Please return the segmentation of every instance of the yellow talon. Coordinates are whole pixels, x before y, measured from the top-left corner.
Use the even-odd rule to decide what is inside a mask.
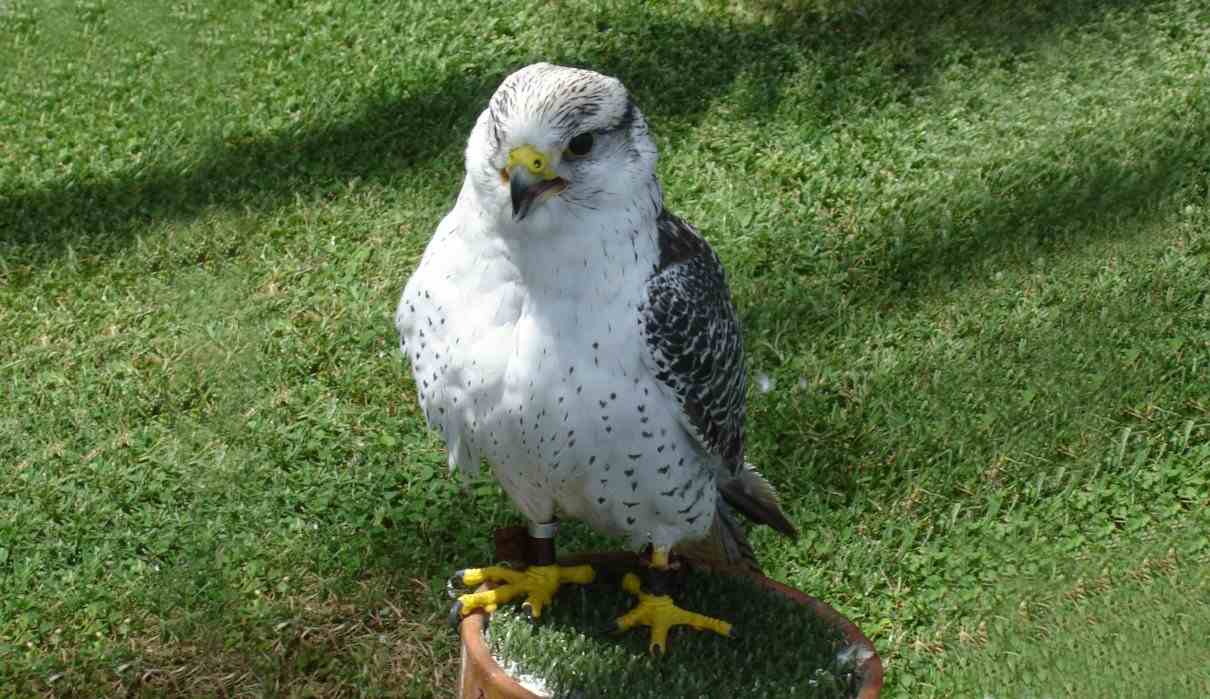
[[[547,566],[532,566],[522,571],[498,566],[460,571],[454,577],[462,586],[473,587],[489,581],[503,584],[493,589],[464,594],[458,597],[458,611],[461,616],[465,616],[479,609],[492,612],[499,606],[524,595],[532,617],[538,619],[562,583],[588,584],[595,578],[595,572],[590,565],[566,566],[551,565]]]
[[[623,577],[622,586],[628,592],[639,597],[639,602],[631,611],[616,620],[617,629],[624,631],[638,625],[650,626],[651,630],[649,649],[652,653],[661,653],[665,651],[668,632],[673,626],[684,625],[699,630],[709,630],[724,636],[731,636],[732,626],[729,622],[678,608],[669,595],[653,595],[642,592],[639,577],[632,573],[628,573]]]

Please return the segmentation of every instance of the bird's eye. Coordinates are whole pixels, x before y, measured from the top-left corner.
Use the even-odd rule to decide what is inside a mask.
[[[571,156],[581,157],[587,155],[592,149],[594,142],[594,135],[590,132],[586,132],[573,137],[568,144],[567,151]]]

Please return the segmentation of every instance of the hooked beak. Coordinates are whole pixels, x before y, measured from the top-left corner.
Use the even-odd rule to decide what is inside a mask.
[[[535,204],[560,191],[566,186],[566,182],[555,174],[549,157],[532,146],[524,145],[511,151],[504,174],[509,184],[514,221],[521,221],[527,216]]]

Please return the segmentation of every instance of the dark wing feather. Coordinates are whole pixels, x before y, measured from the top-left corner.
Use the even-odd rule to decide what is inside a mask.
[[[649,302],[642,310],[648,363],[660,382],[681,403],[683,423],[708,451],[721,456],[732,477],[743,468],[746,374],[740,328],[720,259],[694,228],[666,211],[661,211],[657,221],[660,261],[647,285]]]

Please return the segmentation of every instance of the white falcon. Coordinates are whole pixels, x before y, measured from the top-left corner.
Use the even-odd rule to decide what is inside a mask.
[[[591,71],[544,64],[529,65],[505,78],[478,119],[466,147],[466,177],[455,206],[441,222],[401,297],[395,320],[425,416],[447,443],[450,465],[473,475],[485,460],[508,495],[529,520],[531,536],[553,540],[557,517],[575,518],[651,552],[649,586],[657,588],[674,549],[733,563],[756,564],[733,509],[791,536],[797,533],[782,513],[772,487],[744,460],[745,372],[740,331],[720,260],[696,230],[667,211],[655,170],[658,153],[643,116],[620,81]],[[469,586],[488,579],[507,584],[486,593],[462,595],[454,608],[459,616],[525,595],[532,615],[538,617],[561,582],[589,582],[592,569],[555,566],[552,545],[544,559],[522,571],[498,567],[459,571],[456,581]],[[683,624],[730,634],[728,623],[680,610],[662,595],[642,593],[637,608],[617,621],[620,629],[641,623],[652,627],[652,649],[662,651],[669,626]]]

